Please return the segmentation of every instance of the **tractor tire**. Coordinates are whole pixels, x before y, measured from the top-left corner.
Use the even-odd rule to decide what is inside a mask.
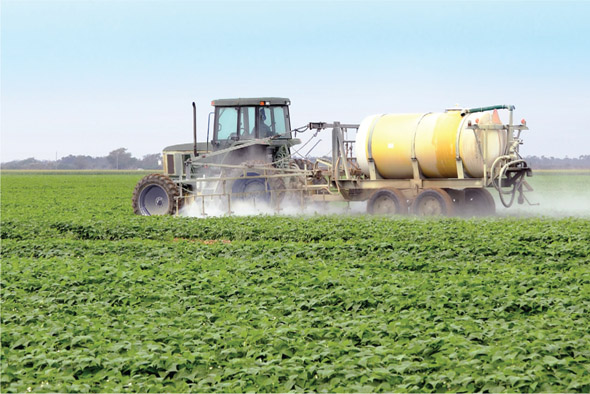
[[[180,195],[177,185],[166,175],[156,173],[148,175],[141,179],[137,184],[133,192],[132,205],[135,214],[144,216],[163,215],[172,215],[176,213],[178,203],[178,210],[182,207],[183,199],[177,199]]]
[[[401,191],[394,189],[381,189],[372,194],[367,203],[367,210],[369,214],[378,215],[404,215],[408,213],[408,207],[406,198]]]
[[[454,212],[454,203],[452,198],[445,190],[436,188],[423,190],[414,200],[411,207],[411,211],[414,215],[426,217],[427,216],[453,216]]]
[[[273,207],[278,207],[285,196],[285,184],[283,178],[266,178],[265,177],[249,179],[247,178],[234,180],[229,188],[232,195],[232,199],[240,201],[244,201],[255,198],[267,203]],[[264,172],[255,167],[264,167],[269,166],[269,163],[258,161],[248,161],[241,164],[239,165],[247,169],[236,169],[229,172],[226,176],[230,178],[239,177],[243,177],[245,172],[247,176],[253,177],[256,176],[262,176]],[[268,167],[272,174],[280,174],[279,170],[272,167]]]

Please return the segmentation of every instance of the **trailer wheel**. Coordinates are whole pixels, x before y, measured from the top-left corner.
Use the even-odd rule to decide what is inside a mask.
[[[464,214],[471,216],[487,216],[494,215],[496,211],[495,202],[492,195],[488,190],[481,188],[469,188],[465,189]]]
[[[447,192],[442,189],[435,188],[431,189],[426,189],[419,194],[412,203],[411,210],[414,215],[421,216],[452,216],[454,212],[453,200]]]
[[[396,214],[400,215],[407,214],[408,208],[407,201],[402,192],[396,189],[380,189],[374,193],[369,199],[367,203],[367,209],[368,213],[378,215],[391,215]]]
[[[173,214],[176,212],[177,204],[176,199],[180,194],[177,186],[169,177],[162,174],[150,174],[141,179],[137,184],[133,192],[132,205],[135,214],[144,216]],[[182,198],[178,203],[180,208],[182,205]]]

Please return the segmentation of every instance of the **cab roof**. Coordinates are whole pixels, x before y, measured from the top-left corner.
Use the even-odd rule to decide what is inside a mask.
[[[220,99],[214,100],[210,103],[214,106],[219,107],[248,106],[256,106],[261,105],[261,102],[264,102],[264,105],[290,105],[290,101],[288,98],[274,97],[258,97],[256,98],[242,98]]]

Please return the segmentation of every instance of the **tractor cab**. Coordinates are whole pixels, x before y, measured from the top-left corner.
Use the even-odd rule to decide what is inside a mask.
[[[196,110],[193,106],[194,118],[194,142],[169,146],[163,149],[163,168],[166,175],[174,179],[185,176],[192,176],[196,173],[201,173],[205,164],[219,164],[236,165],[253,160],[272,163],[276,166],[287,165],[287,159],[290,155],[290,147],[299,143],[298,139],[292,138],[289,111],[290,100],[286,98],[272,97],[219,99],[211,102],[215,110],[209,115],[213,115],[212,130],[209,122],[207,133],[207,142],[196,142]]]
[[[215,151],[236,145],[236,143],[272,137],[274,139],[291,139],[290,130],[289,106],[290,102],[288,98],[265,97],[261,98],[243,98],[214,100],[211,105],[215,106],[213,132],[211,143],[211,150]]]

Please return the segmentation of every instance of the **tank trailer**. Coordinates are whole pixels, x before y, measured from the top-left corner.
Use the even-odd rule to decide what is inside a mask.
[[[490,215],[496,213],[495,201],[489,190],[496,191],[502,204],[509,208],[516,200],[520,204],[528,201],[524,193],[533,190],[524,178],[532,175],[532,171],[520,155],[521,132],[528,129],[524,120],[513,125],[514,105],[501,105],[464,109],[453,108],[439,113],[397,114],[380,114],[368,116],[359,124],[312,122],[295,130],[291,128],[289,112],[290,99],[276,97],[217,99],[211,103],[215,110],[208,115],[207,142],[197,142],[195,102],[193,105],[193,142],[165,147],[163,151],[163,173],[150,174],[141,179],[134,189],[132,201],[134,212],[139,215],[157,215],[176,214],[189,204],[197,204],[201,216],[214,206],[229,214],[244,201],[257,205],[265,205],[280,214],[282,202],[295,202],[303,207],[314,202],[365,201],[369,214],[433,216],[467,216]],[[318,144],[317,135],[331,131],[331,156],[309,160],[299,152],[309,144],[314,148]],[[297,134],[313,132],[313,137],[296,149],[301,142]],[[503,124],[499,115],[508,113],[508,123]]]

